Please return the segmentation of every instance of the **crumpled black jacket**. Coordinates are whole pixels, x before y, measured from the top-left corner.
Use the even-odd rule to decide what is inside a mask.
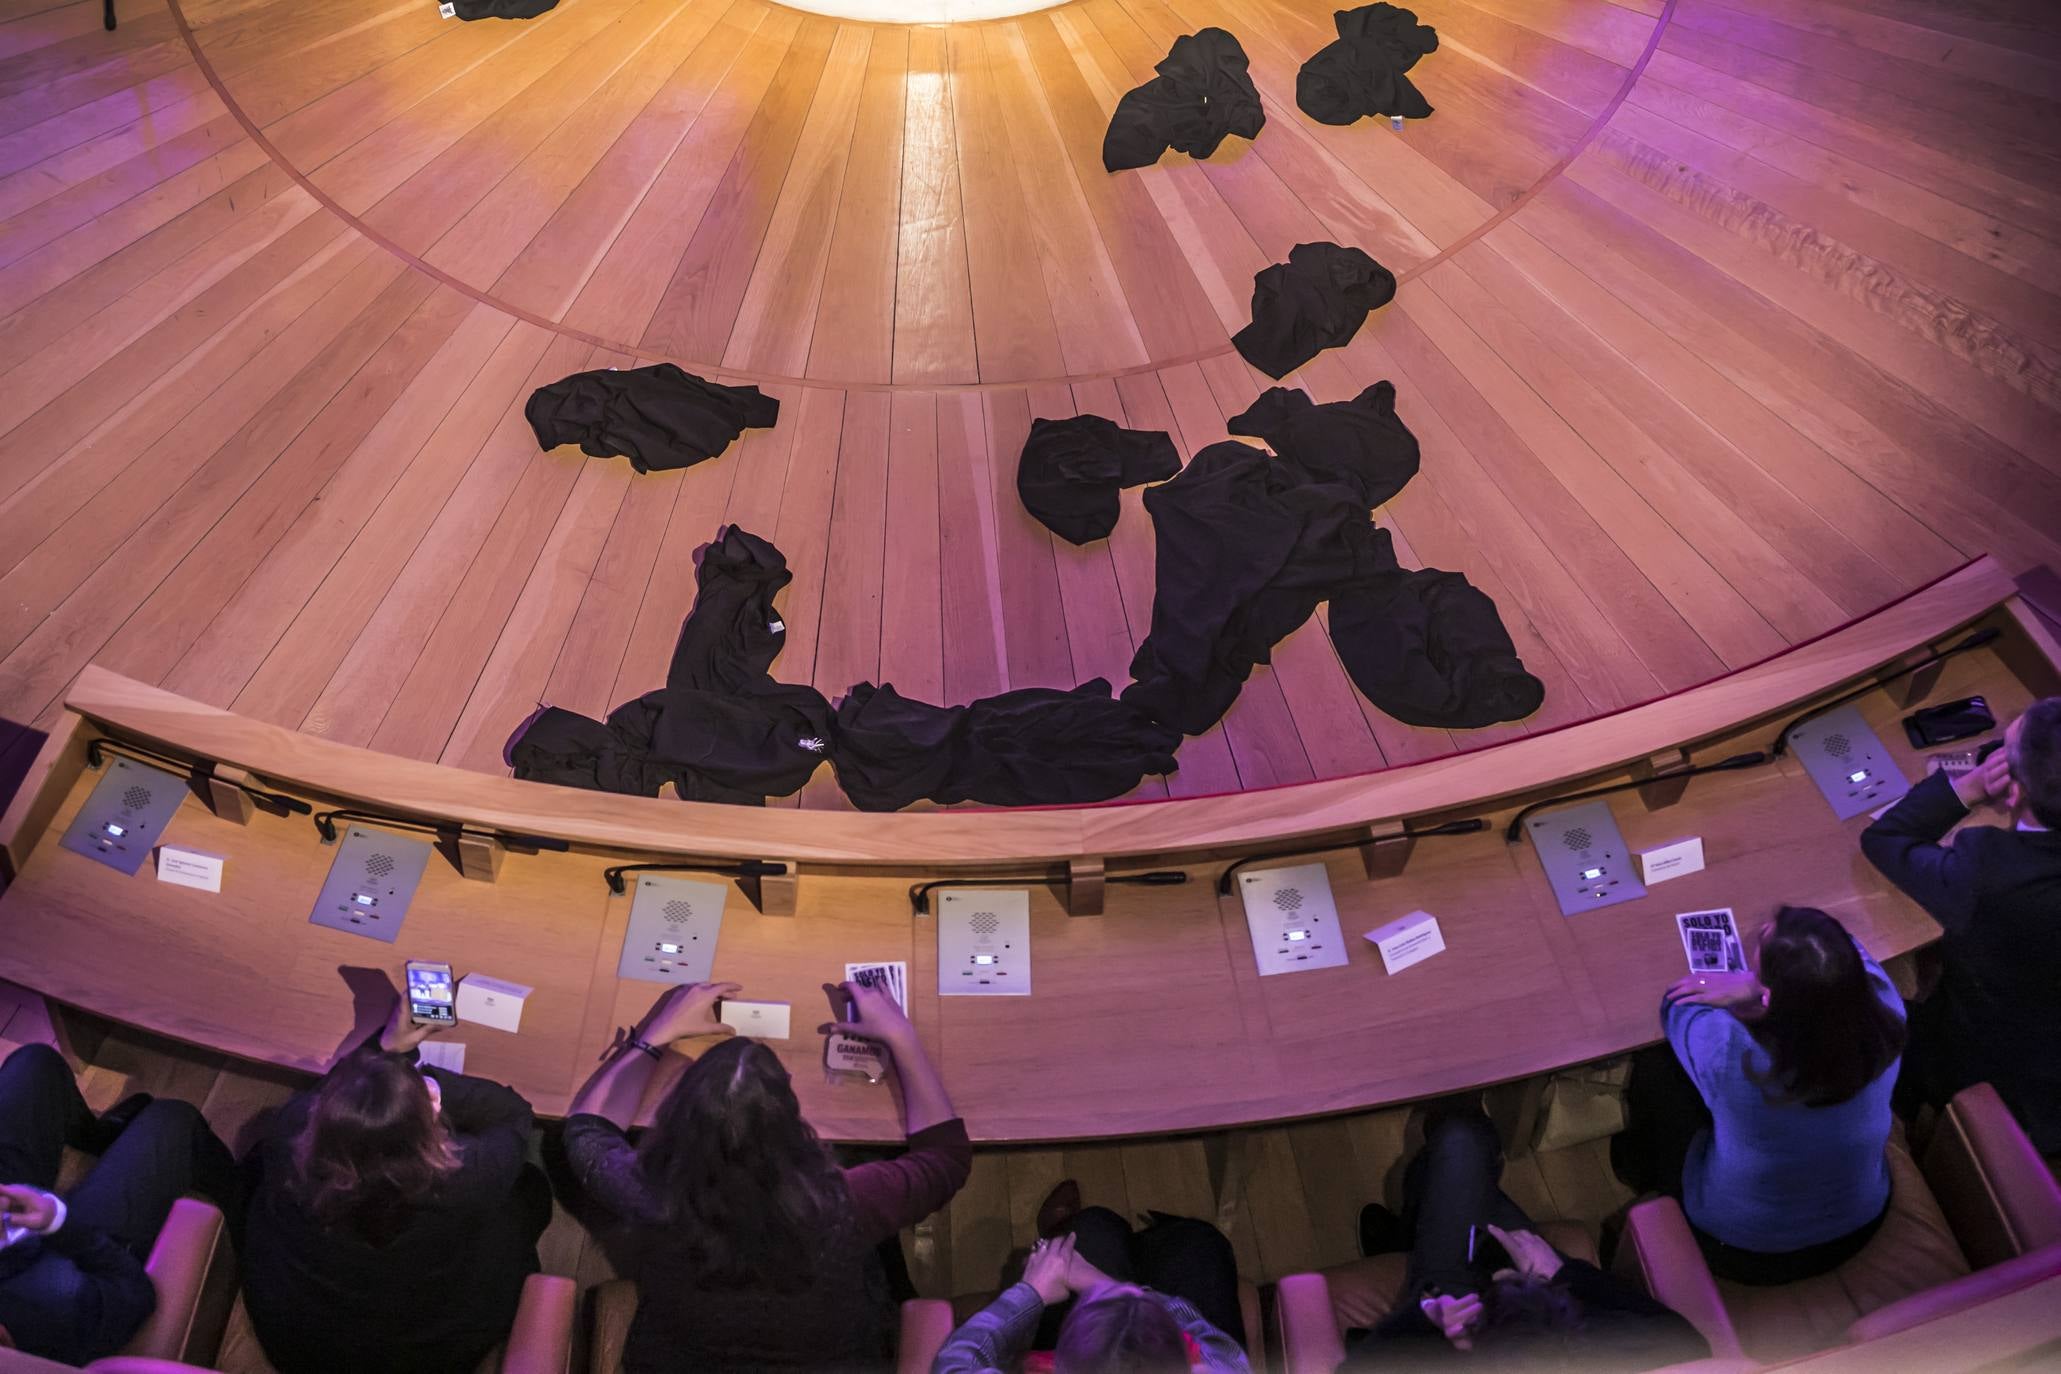
[[[1296,103],[1311,118],[1329,125],[1350,125],[1363,116],[1401,115],[1407,118],[1424,118],[1434,109],[1406,74],[1422,56],[1436,50],[1439,42],[1434,28],[1419,24],[1414,12],[1385,3],[1375,3],[1333,15],[1339,38],[1318,51],[1299,70]]]
[[[1025,508],[1045,526],[1078,546],[1108,536],[1121,515],[1120,488],[1168,479],[1180,470],[1179,453],[1166,432],[1124,429],[1102,416],[1083,415],[1064,419],[1035,419],[1019,459],[1017,487]]]
[[[507,750],[517,778],[654,797],[670,781],[682,799],[762,805],[766,796],[798,792],[828,754],[834,719],[827,700],[812,686],[776,682],[765,672],[785,641],[773,596],[792,579],[783,557],[773,545],[732,525],[702,554],[695,605],[683,624],[665,687],[618,706],[603,723],[553,706],[534,716]]]
[[[491,18],[508,19],[523,19],[536,17],[553,9],[559,0],[454,0],[456,17],[462,20],[475,20]]]
[[[889,684],[860,683],[839,704],[834,761],[844,792],[860,810],[887,812],[925,798],[943,804],[971,801],[1004,806],[1070,804],[1105,800],[1128,793],[1147,775],[1174,772],[1180,731],[1155,722],[1136,706],[1110,696],[1110,683],[1098,677],[1066,691],[1044,688],[1020,689],[959,706],[943,707],[904,698]]]
[[[1254,139],[1266,121],[1260,97],[1248,73],[1248,58],[1234,35],[1212,26],[1174,40],[1166,57],[1155,66],[1160,75],[1124,94],[1113,114],[1103,145],[1103,164],[1109,173],[1153,164],[1169,147],[1195,158],[1211,157],[1227,134]]]
[[[1233,342],[1242,357],[1268,375],[1280,379],[1327,348],[1349,343],[1370,311],[1390,302],[1396,293],[1396,277],[1364,251],[1327,242],[1296,244],[1287,263],[1271,265],[1256,274],[1252,302],[1252,322],[1234,336]]]
[[[574,374],[533,392],[524,411],[542,449],[576,442],[586,454],[596,457],[627,456],[638,472],[683,468],[720,454],[746,428],[769,428],[777,422],[779,403],[753,386],[734,387],[711,383],[670,363],[629,370],[603,369]]]
[[[1355,491],[1365,507],[1378,507],[1399,493],[1420,468],[1420,448],[1414,435],[1395,413],[1395,386],[1385,379],[1366,388],[1352,400],[1318,404],[1300,389],[1272,387],[1227,425],[1231,433],[1264,439],[1282,461],[1311,483],[1339,482]]]
[[[1333,644],[1356,687],[1378,708],[1408,725],[1453,729],[1474,728],[1520,719],[1538,709],[1544,698],[1544,684],[1525,670],[1493,600],[1457,572],[1424,569],[1380,574],[1331,597],[1329,627]]]

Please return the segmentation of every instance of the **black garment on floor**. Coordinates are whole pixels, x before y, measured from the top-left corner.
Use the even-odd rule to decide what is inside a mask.
[[[1154,721],[1124,700],[1111,697],[1108,682],[1098,677],[1069,690],[1022,688],[961,706],[943,707],[903,698],[890,684],[853,686],[838,708],[833,759],[845,795],[862,811],[890,811],[924,798],[943,804],[970,801],[1002,806],[1069,804],[1105,800],[1131,791],[1145,775],[1174,772],[1180,732]]]
[[[1386,379],[1367,388],[1350,401],[1317,404],[1301,389],[1271,388],[1228,424],[1230,433],[1260,438],[1274,450],[1279,461],[1292,467],[1306,482],[1350,485],[1367,508],[1377,507],[1395,496],[1419,470],[1420,452],[1416,438],[1395,414],[1395,385]]]
[[[1252,303],[1252,322],[1234,336],[1234,346],[1247,361],[1273,378],[1282,378],[1327,348],[1349,343],[1370,311],[1388,303],[1396,293],[1396,277],[1364,251],[1327,242],[1296,244],[1287,263],[1273,265],[1256,274]]]
[[[1331,640],[1356,687],[1378,708],[1408,725],[1449,729],[1478,728],[1527,716],[1539,708],[1544,698],[1544,684],[1525,670],[1493,600],[1456,572],[1424,569],[1383,573],[1332,596],[1329,622]]]
[[[604,723],[554,707],[537,714],[508,750],[517,778],[653,797],[670,781],[681,799],[761,805],[767,795],[790,795],[805,784],[826,755],[834,719],[827,700],[812,686],[776,682],[765,672],[784,642],[785,629],[772,605],[773,595],[791,579],[782,556],[771,544],[732,526],[702,555],[695,606],[683,624],[665,687],[617,707]]]
[[[777,419],[780,403],[752,386],[734,387],[711,383],[670,363],[629,370],[604,369],[574,374],[533,392],[524,413],[544,450],[575,442],[591,457],[627,456],[638,472],[684,468],[722,453],[744,429],[772,427]]]
[[[1249,445],[1227,441],[1200,450],[1175,479],[1148,490],[1143,497],[1156,534],[1156,586],[1150,633],[1135,655],[1123,699],[1190,736],[1204,732],[1229,709],[1253,666],[1269,661],[1272,646],[1300,626],[1332,594],[1397,566],[1389,537],[1370,522],[1367,507],[1349,486],[1306,482],[1298,471]]]
[[[1424,118],[1434,111],[1406,74],[1422,56],[1438,49],[1436,30],[1418,23],[1414,12],[1385,3],[1375,3],[1333,15],[1339,38],[1316,53],[1299,70],[1296,102],[1307,115],[1326,125],[1349,125],[1368,115]]]
[[[1017,486],[1024,507],[1046,527],[1077,545],[1107,537],[1121,516],[1119,489],[1168,479],[1180,470],[1179,454],[1167,432],[1124,429],[1102,416],[1083,415],[1065,419],[1035,419],[1019,459]]]
[[[559,0],[453,0],[457,18],[464,20],[475,20],[491,18],[506,19],[524,19],[536,17],[554,8]]]
[[[1152,165],[1168,147],[1198,159],[1211,156],[1228,133],[1254,139],[1266,120],[1260,98],[1248,72],[1248,58],[1235,37],[1224,30],[1212,27],[1176,39],[1156,69],[1160,75],[1124,94],[1114,112],[1103,144],[1103,163],[1108,172]]]

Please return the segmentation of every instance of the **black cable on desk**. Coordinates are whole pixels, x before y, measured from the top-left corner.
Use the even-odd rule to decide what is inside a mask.
[[[105,754],[111,753],[153,766],[183,771],[189,783],[205,778],[215,778],[215,760],[184,760],[123,741],[102,737],[87,742],[87,764],[96,770],[103,765]],[[288,795],[269,791],[226,779],[218,779],[227,782],[252,799],[254,805],[272,815],[309,814],[313,808],[310,803]]]
[[[1533,803],[1521,809],[1513,818],[1505,832],[1506,843],[1514,843],[1521,837],[1523,820],[1538,811],[1646,786],[1658,782],[1667,782],[1722,771],[1730,771],[1759,766],[1771,762],[1771,756],[1761,750],[1729,757],[1717,762],[1662,773],[1650,778],[1636,779],[1576,793],[1556,796]]]
[[[947,887],[978,887],[1022,883],[1051,884],[1069,881],[1064,875],[1057,877],[1022,878],[1018,877],[974,877],[933,880],[911,886],[910,893],[911,909],[918,915],[930,915],[929,893],[935,889]],[[1105,876],[1104,885],[1168,886],[1186,884],[1190,878],[1185,870],[1155,870],[1137,874]]]
[[[626,889],[622,874],[634,872],[691,872],[723,876],[759,878],[784,875],[787,871],[785,865],[777,862],[751,859],[729,864],[687,863],[644,863],[613,866],[605,870],[603,875],[612,893],[622,894]]]
[[[391,828],[411,830],[439,836],[470,836],[492,840],[517,853],[535,853],[541,850],[568,852],[571,844],[567,840],[473,826],[461,822],[424,820],[377,811],[357,809],[335,809],[314,813],[313,820],[324,843],[334,843],[337,837],[335,823],[339,819],[367,822]]]
[[[1768,747],[1769,756],[1780,757],[1787,753],[1789,736],[1795,728],[1824,713],[1863,696],[1898,679],[1954,656],[1987,645],[2000,637],[2001,630],[1991,627],[1974,632],[1958,643],[1929,653],[1925,658],[1824,703],[1811,708],[1785,724]]]
[[[1229,865],[1217,881],[1218,896],[1229,896],[1233,889],[1233,878],[1242,869],[1252,864],[1281,858],[1300,857],[1373,842],[1348,839],[1341,841],[1335,840],[1294,849],[1271,851],[1246,856]],[[1406,828],[1397,838],[1416,839],[1430,837],[1477,833],[1488,827],[1485,820],[1473,818],[1417,829]]]

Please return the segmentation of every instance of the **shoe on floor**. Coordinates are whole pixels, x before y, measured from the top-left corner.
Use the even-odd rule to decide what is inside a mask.
[[[1358,1222],[1360,1253],[1364,1257],[1401,1252],[1408,1248],[1401,1218],[1382,1203],[1369,1203],[1361,1209]]]
[[[1068,1178],[1054,1187],[1038,1209],[1036,1220],[1037,1232],[1040,1237],[1049,1239],[1059,1234],[1064,1228],[1082,1209],[1082,1199],[1078,1182]]]

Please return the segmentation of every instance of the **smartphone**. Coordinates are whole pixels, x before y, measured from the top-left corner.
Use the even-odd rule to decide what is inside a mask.
[[[1515,1267],[1509,1252],[1485,1225],[1470,1226],[1468,1253],[1469,1265],[1479,1265],[1491,1273]]]
[[[446,1025],[456,1023],[452,967],[446,963],[410,960],[406,965],[407,992],[412,1023],[420,1025]]]
[[[1970,697],[1921,710],[1904,718],[1903,724],[1912,748],[1927,748],[1979,735],[1995,729],[1996,722],[1982,696]]]

